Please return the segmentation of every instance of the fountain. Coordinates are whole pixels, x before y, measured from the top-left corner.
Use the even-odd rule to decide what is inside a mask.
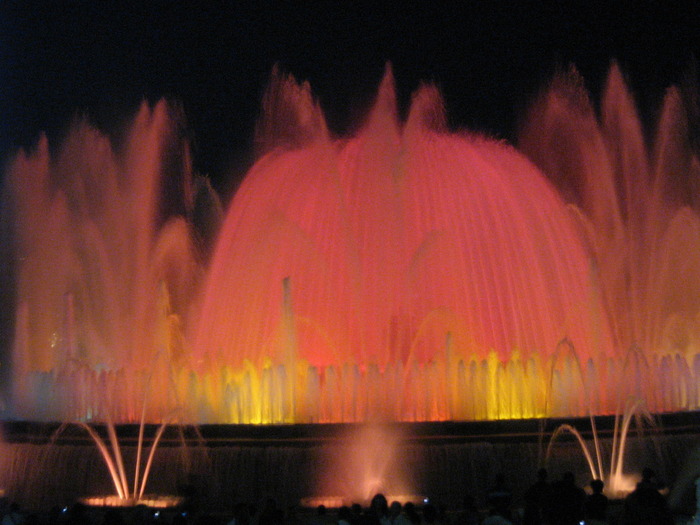
[[[358,503],[368,506],[373,496],[381,492],[391,501],[408,501],[419,502],[423,499],[411,491],[418,484],[414,474],[408,471],[404,458],[398,457],[403,430],[389,425],[368,424],[359,426],[350,425],[338,438],[338,442],[328,449],[326,454],[319,462],[322,470],[317,478],[318,486],[314,492],[323,496],[305,501],[307,505],[315,507],[320,501],[336,507]]]
[[[136,443],[136,452],[133,468],[133,483],[129,484],[129,474],[125,466],[124,457],[116,426],[107,411],[104,425],[107,441],[103,438],[98,428],[85,421],[78,421],[74,423],[63,423],[52,436],[51,442],[55,443],[69,426],[76,426],[88,434],[96,446],[114,484],[115,495],[82,497],[83,504],[95,507],[123,507],[146,506],[152,508],[167,508],[180,506],[186,499],[177,495],[146,494],[146,487],[155,458],[155,454],[169,423],[176,423],[177,410],[164,416],[150,440],[150,449],[146,443],[146,419],[148,396],[143,401],[141,421],[138,426],[138,437]],[[146,393],[147,395],[152,375],[146,380]],[[182,444],[185,445],[184,432],[180,427]],[[144,462],[143,454],[148,454]]]
[[[274,74],[259,128],[261,156],[232,200],[209,261],[192,218],[204,184],[195,184],[168,104],[141,108],[120,153],[86,123],[77,124],[55,156],[43,140],[33,154],[21,153],[9,169],[16,239],[18,303],[12,369],[11,406],[15,417],[33,419],[87,419],[108,409],[116,421],[138,422],[138,402],[149,363],[159,351],[171,357],[159,381],[174,381],[176,389],[153,387],[154,414],[172,407],[171,393],[188,404],[191,419],[200,423],[297,423],[387,421],[481,420],[616,413],[618,401],[603,384],[644,399],[652,412],[696,409],[696,283],[695,247],[700,239],[699,217],[672,182],[681,175],[691,182],[697,162],[686,144],[679,92],[668,92],[653,154],[647,155],[639,122],[618,70],[612,67],[600,125],[576,74],[561,75],[533,109],[519,146],[549,175],[549,179],[515,148],[475,134],[447,132],[438,91],[427,85],[416,93],[405,123],[398,120],[392,75],[388,71],[364,126],[352,138],[332,138],[308,87],[280,74]],[[112,391],[113,407],[91,406],[99,389]],[[650,196],[638,188],[648,183]]]
[[[120,154],[107,138],[82,121],[75,125],[56,156],[50,154],[46,139],[42,139],[32,154],[20,153],[7,175],[13,213],[18,303],[14,349],[9,360],[12,368],[11,415],[22,419],[67,421],[104,418],[107,413],[116,422],[139,422],[147,383],[151,392],[147,420],[154,421],[177,405],[168,385],[183,358],[182,329],[196,291],[196,280],[201,269],[191,225],[185,217],[192,213],[193,185],[186,162],[186,154],[178,144],[167,104],[161,103],[151,110],[145,105],[137,115]],[[161,196],[166,188],[178,196],[168,201]],[[167,366],[154,366],[160,358]],[[184,210],[180,216],[172,210]]]
[[[113,423],[108,422],[106,426],[110,445],[107,445],[96,429],[86,423],[78,424],[90,435],[104,460],[114,484],[116,495],[82,497],[82,502],[92,507],[125,507],[143,505],[153,508],[164,508],[173,507],[183,504],[184,498],[176,496],[146,495],[146,486],[157,448],[166,427],[165,423],[159,426],[152,442],[145,465],[142,465],[142,454],[144,450],[144,425],[140,426],[136,458],[134,466],[134,484],[130,487],[116,428]]]
[[[608,461],[609,471],[605,470],[603,456],[594,416],[590,417],[592,439],[594,450],[593,456],[581,432],[575,427],[567,423],[562,424],[556,427],[550,438],[545,455],[545,464],[547,464],[558,437],[566,433],[573,435],[578,443],[585,458],[592,479],[605,480],[605,491],[611,498],[622,499],[634,489],[636,481],[635,477],[623,472],[626,446],[633,418],[637,418],[637,429],[641,428],[644,421],[653,426],[655,422],[651,414],[644,409],[642,401],[629,399],[621,413],[615,416],[613,433],[611,438],[612,448]]]
[[[551,356],[559,341],[567,335],[576,342],[579,359],[604,360],[616,356],[607,320],[590,315],[602,310],[588,256],[566,204],[528,160],[511,147],[474,135],[446,133],[440,114],[441,102],[435,89],[427,87],[417,93],[405,125],[398,122],[392,76],[387,73],[365,127],[352,139],[331,139],[307,88],[282,77],[270,92],[284,95],[265,105],[272,112],[262,126],[273,148],[253,166],[231,204],[213,255],[192,345],[202,374],[217,383],[223,420],[241,423],[463,420],[500,419],[544,416]],[[552,413],[585,414],[578,392],[564,390],[569,378],[562,377],[554,397],[561,406],[551,407]],[[292,134],[303,142],[294,148],[276,146],[288,140],[290,122],[302,128]],[[290,338],[284,297],[291,296],[294,336]],[[278,399],[277,408],[240,401]]]
[[[425,85],[415,93],[405,121],[399,118],[393,76],[388,68],[364,125],[352,137],[333,137],[308,86],[276,71],[265,98],[257,135],[260,154],[223,216],[207,181],[193,175],[174,109],[165,102],[142,107],[122,140],[114,143],[83,121],[76,122],[59,148],[52,149],[44,138],[32,152],[20,152],[8,167],[6,181],[11,218],[17,304],[6,417],[20,420],[136,423],[142,420],[139,404],[149,390],[149,408],[142,421],[158,424],[177,405],[191,423],[263,425],[511,420],[617,414],[630,396],[642,400],[652,414],[698,409],[700,281],[700,218],[691,192],[700,168],[690,144],[684,100],[676,88],[667,92],[651,152],[620,70],[612,66],[598,117],[576,72],[561,74],[534,104],[517,148],[475,133],[448,131],[439,90]],[[221,224],[215,242],[208,234]],[[165,365],[151,366],[162,355]]]

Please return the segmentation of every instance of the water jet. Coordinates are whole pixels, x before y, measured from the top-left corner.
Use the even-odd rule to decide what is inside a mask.
[[[558,76],[533,107],[517,148],[473,132],[448,130],[438,89],[427,85],[417,90],[406,118],[400,120],[390,68],[379,87],[376,101],[356,135],[333,137],[309,86],[278,72],[273,75],[259,126],[260,155],[224,213],[214,244],[205,246],[203,232],[219,222],[218,210],[196,210],[202,202],[217,202],[207,182],[194,174],[168,103],[141,107],[120,150],[87,123],[77,123],[54,155],[43,138],[34,152],[20,152],[8,167],[6,183],[12,222],[17,302],[6,420],[102,422],[107,412],[116,424],[156,423],[177,404],[187,421],[208,425],[278,426],[469,421],[503,421],[619,414],[621,396],[643,400],[650,413],[692,412],[698,408],[700,281],[700,215],[686,192],[699,170],[680,91],[668,90],[652,149],[647,147],[633,101],[616,66],[612,66],[598,116],[575,71]],[[157,355],[166,362],[147,380]],[[139,405],[149,391],[149,412],[143,415]]]

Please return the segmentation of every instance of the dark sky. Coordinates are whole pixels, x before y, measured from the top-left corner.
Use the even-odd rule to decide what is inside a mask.
[[[264,88],[274,63],[303,80],[309,80],[335,131],[344,132],[362,116],[372,98],[387,60],[393,63],[400,99],[404,105],[420,81],[434,81],[442,88],[452,126],[476,128],[511,140],[518,115],[556,69],[574,62],[596,94],[612,58],[619,60],[642,106],[649,113],[665,87],[681,80],[696,60],[700,36],[700,19],[695,2],[636,2],[632,11],[628,2],[582,3],[566,2],[477,2],[404,4],[399,8],[384,2],[316,2],[314,8],[299,8],[300,2],[126,2],[130,8],[110,6],[124,2],[0,2],[0,144],[3,152],[33,142],[41,129],[56,138],[76,111],[88,111],[99,124],[108,128],[121,122],[140,100],[168,97],[181,101],[194,142],[195,168],[210,176],[225,194],[231,192],[251,158],[253,130]],[[460,11],[445,6],[461,4]]]

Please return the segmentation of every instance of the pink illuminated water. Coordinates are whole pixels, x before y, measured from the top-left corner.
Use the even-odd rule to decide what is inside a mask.
[[[612,68],[599,119],[577,75],[561,75],[534,105],[517,148],[474,133],[448,131],[438,90],[429,86],[417,90],[405,122],[398,118],[392,74],[387,72],[366,121],[352,137],[332,137],[308,86],[274,73],[258,132],[262,152],[229,205],[208,265],[192,222],[193,180],[186,152],[175,133],[175,121],[165,103],[137,114],[128,139],[118,150],[85,123],[75,126],[57,155],[50,155],[45,140],[34,154],[20,154],[9,168],[17,237],[18,299],[11,407],[15,416],[33,419],[98,419],[108,410],[114,421],[139,421],[144,399],[148,399],[148,420],[160,421],[177,407],[190,421],[236,423],[474,420],[614,413],[627,395],[643,398],[651,412],[698,408],[700,281],[700,220],[687,191],[699,173],[678,91],[669,90],[652,148],[647,148],[634,104],[617,69]],[[166,194],[179,195],[176,207],[162,198]]]
[[[386,78],[365,128],[355,137],[341,141],[328,139],[321,126],[300,150],[272,150],[254,166],[234,200],[222,229],[206,285],[195,350],[203,358],[238,366],[247,358],[259,367],[266,357],[283,363],[286,348],[278,333],[282,312],[282,280],[290,278],[297,334],[297,356],[318,367],[347,363],[384,367],[394,363],[423,365],[444,355],[446,335],[450,333],[455,354],[485,357],[491,349],[504,361],[518,348],[526,360],[533,352],[547,357],[566,334],[578,341],[584,356],[613,353],[610,339],[593,340],[593,328],[606,333],[607,327],[591,327],[590,309],[599,307],[593,296],[589,262],[564,203],[541,174],[515,149],[478,136],[456,135],[425,126],[426,114],[440,103],[432,89],[417,93],[407,124],[398,124],[391,77]],[[298,111],[319,111],[311,106]]]

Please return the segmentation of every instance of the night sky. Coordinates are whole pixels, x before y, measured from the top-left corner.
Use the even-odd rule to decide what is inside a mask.
[[[436,82],[444,94],[452,128],[471,127],[512,141],[518,120],[527,104],[558,68],[574,63],[584,76],[595,98],[612,58],[618,59],[645,113],[652,116],[663,91],[669,84],[683,81],[697,62],[700,39],[700,19],[696,2],[637,2],[631,11],[627,2],[612,1],[576,10],[573,2],[460,2],[461,11],[437,2],[386,7],[384,2],[317,2],[314,8],[298,8],[298,2],[151,2],[129,3],[129,8],[110,6],[121,2],[0,2],[0,146],[3,154],[33,143],[43,130],[56,142],[75,113],[86,113],[105,130],[118,128],[144,98],[152,102],[164,96],[182,103],[193,143],[195,170],[209,176],[224,196],[229,196],[252,161],[253,130],[264,90],[274,63],[303,80],[309,80],[335,132],[344,134],[360,121],[373,97],[387,61],[392,62],[403,110],[420,81]]]

